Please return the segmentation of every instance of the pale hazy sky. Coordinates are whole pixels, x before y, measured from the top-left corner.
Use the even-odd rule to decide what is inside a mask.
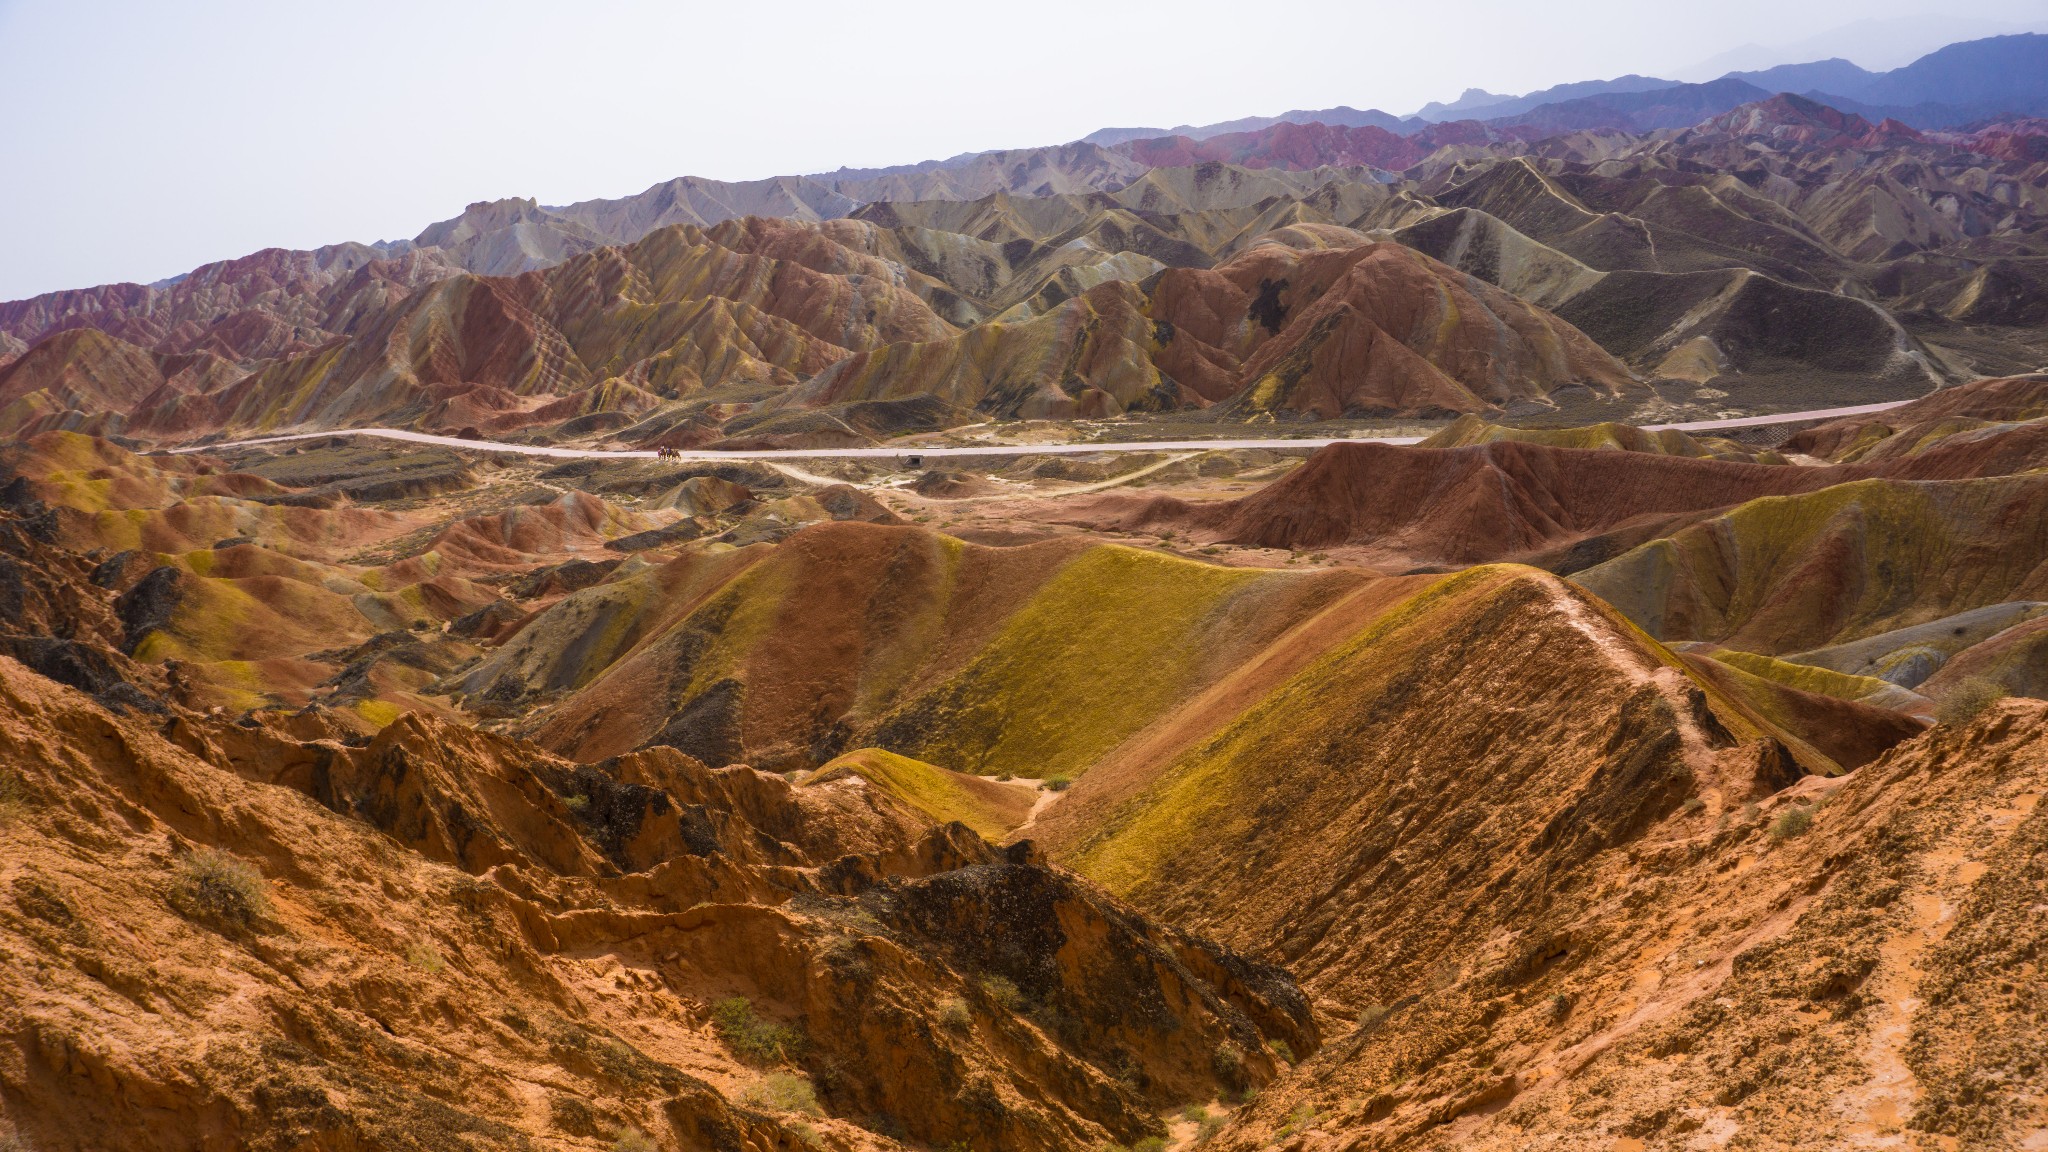
[[[408,237],[471,201],[526,194],[547,203],[626,195],[678,174],[733,179],[909,162],[977,149],[1057,143],[1109,125],[1168,126],[1343,104],[1405,113],[1473,86],[1509,93],[1632,72],[1692,79],[1703,62],[1746,45],[1790,46],[1867,18],[1896,23],[1843,38],[1873,68],[1953,21],[1965,38],[2022,25],[2048,28],[2048,0],[1721,0],[1683,5],[1655,0],[1360,2],[1329,0],[1014,0],[1001,4],[907,0],[758,3],[495,0],[0,0],[0,300],[118,280],[150,281],[261,248]]]

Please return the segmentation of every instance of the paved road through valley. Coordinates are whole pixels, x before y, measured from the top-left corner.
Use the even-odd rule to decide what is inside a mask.
[[[914,455],[925,459],[1052,454],[1183,452],[1208,450],[1317,448],[1336,443],[1376,443],[1408,446],[1424,438],[1388,436],[1344,438],[1258,438],[1101,443],[1001,444],[967,447],[888,446],[865,448],[741,450],[680,450],[677,460],[870,459],[898,459]],[[556,458],[652,459],[658,456],[653,450],[604,450],[477,440],[388,428],[358,428],[286,434],[181,448],[176,452],[205,452],[336,436],[363,436],[486,452],[500,452]],[[1647,430],[1713,431],[1828,419],[1882,412],[1910,401],[1888,402],[1763,416],[1642,426]]]

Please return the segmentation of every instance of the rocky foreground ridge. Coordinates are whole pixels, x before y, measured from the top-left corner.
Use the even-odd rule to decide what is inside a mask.
[[[1267,1044],[1305,1055],[1320,1041],[1307,1001],[1284,972],[1154,923],[1022,844],[999,850],[959,825],[936,826],[852,779],[805,789],[742,767],[714,771],[671,751],[578,767],[526,746],[410,717],[365,742],[133,707],[121,715],[0,658],[8,905],[0,913],[10,1044],[0,1058],[0,1088],[15,1141],[32,1148],[488,1148],[602,1145],[647,1132],[663,1146],[769,1148],[975,1144],[1052,1150],[1163,1134],[1163,1108],[1256,1088],[1277,1074]]]

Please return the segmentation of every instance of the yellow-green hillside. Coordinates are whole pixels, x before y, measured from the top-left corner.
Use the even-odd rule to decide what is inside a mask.
[[[1659,639],[1713,641],[1746,651],[1773,654],[1820,648],[1993,604],[2048,598],[2048,475],[2022,475],[1978,480],[1915,482],[1874,479],[1842,484],[1804,495],[1760,498],[1576,574],[1573,580],[1610,602]]]
[[[820,768],[817,773],[804,781],[808,787],[853,773],[939,823],[958,821],[988,839],[998,840],[1025,822],[1038,795],[1036,788],[959,773],[878,748],[863,748],[841,755]]]
[[[247,661],[290,656],[361,641],[374,631],[372,622],[358,610],[352,598],[312,584],[274,574],[235,579],[185,577],[177,585],[177,602],[166,627],[150,633],[135,652],[143,660]]]
[[[1373,579],[1360,572],[1296,572],[1228,568],[1160,553],[1066,539],[1008,549],[972,545],[918,528],[846,523],[815,526],[779,543],[732,552],[722,571],[678,575],[691,559],[567,598],[466,677],[465,690],[509,705],[575,686],[582,689],[541,716],[536,737],[578,758],[602,758],[653,742],[672,744],[706,761],[783,768],[814,768],[849,747],[875,744],[958,771],[1040,778],[1076,774],[1191,693],[1213,682],[1340,593]]]
[[[1044,777],[1078,773],[1180,698],[1200,680],[1205,636],[1233,598],[1274,574],[1202,564],[1156,553],[1107,545],[1089,550],[1067,565],[1019,609],[993,641],[955,678],[903,706],[878,727],[877,737],[930,759],[980,773]]]
[[[1422,441],[1419,448],[1451,448],[1508,441],[1563,448],[1624,451],[1697,458],[1714,458],[1783,464],[1783,458],[1772,452],[1753,452],[1729,440],[1694,437],[1674,429],[1650,431],[1630,425],[1611,422],[1562,429],[1516,428],[1491,423],[1478,416],[1468,414]]]
[[[1748,674],[1803,691],[1842,700],[1872,702],[1889,705],[1901,691],[1897,686],[1877,678],[1849,674],[1754,653],[1723,649],[1711,653],[1712,658]]]

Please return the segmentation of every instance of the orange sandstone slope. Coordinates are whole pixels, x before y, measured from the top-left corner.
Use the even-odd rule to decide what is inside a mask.
[[[2026,1147],[2048,1130],[2039,1040],[2047,1029],[2038,958],[2048,939],[2039,907],[2048,850],[2048,704],[2016,700],[1994,705],[1968,725],[1938,727],[1840,781],[1811,780],[1754,808],[1681,808],[1647,824],[1577,870],[1571,893],[1522,915],[1489,939],[1452,947],[1393,939],[1354,1026],[1249,1108],[1212,1146],[1224,1149],[1468,1149],[1694,1147],[1984,1149]],[[1409,922],[1437,923],[1436,908],[1409,907]],[[1395,897],[1376,897],[1364,912],[1374,922]]]
[[[0,1094],[11,1138],[47,1152],[108,1148],[605,1149],[649,1133],[663,1147],[890,1149],[954,1144],[1050,1151],[1163,1134],[1159,1111],[1266,1084],[1276,1071],[1266,1040],[1306,1053],[1319,1043],[1306,1003],[1284,974],[1156,924],[1021,848],[1002,853],[957,825],[936,828],[850,775],[806,789],[742,768],[715,772],[668,750],[582,767],[473,731],[409,717],[367,743],[300,742],[260,723],[124,719],[0,656],[0,892]]]
[[[1484,568],[1446,577],[1372,610],[1372,624],[1303,669],[1257,687],[1258,703],[1234,714],[1223,684],[1080,779],[1031,829],[1051,853],[1143,907],[1289,966],[1316,1001],[1334,1040],[1233,1119],[1213,1147],[1307,1149],[1685,1145],[1690,1132],[1740,1138],[1757,1147],[1842,1147],[1898,1135],[1902,1124],[1978,1147],[2010,1146],[2041,1126],[2040,987],[2039,849],[2048,821],[2036,808],[2048,774],[2048,707],[2013,702],[1967,729],[1936,728],[1843,777],[1805,776],[1756,714],[1602,605],[1546,573]]]

